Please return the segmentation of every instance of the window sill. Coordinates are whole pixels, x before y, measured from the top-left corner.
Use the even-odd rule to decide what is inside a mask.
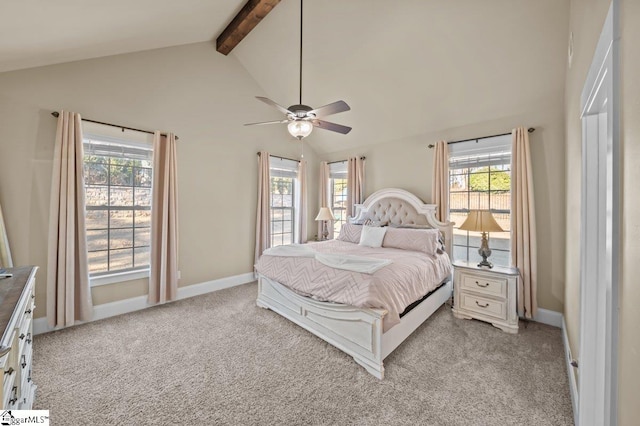
[[[117,283],[139,279],[144,278],[148,278],[150,274],[149,269],[142,269],[144,270],[139,270],[122,272],[105,275],[94,277],[90,277],[90,287],[94,287],[99,286]]]

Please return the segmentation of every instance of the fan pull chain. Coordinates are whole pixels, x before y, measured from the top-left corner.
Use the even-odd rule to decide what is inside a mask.
[[[300,140],[301,144],[301,159],[304,159],[304,139],[302,139]]]

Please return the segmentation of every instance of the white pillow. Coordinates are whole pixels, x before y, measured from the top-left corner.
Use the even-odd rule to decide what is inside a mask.
[[[377,248],[382,246],[382,244],[387,228],[385,227],[374,227],[365,225],[362,229],[359,245],[364,246]]]

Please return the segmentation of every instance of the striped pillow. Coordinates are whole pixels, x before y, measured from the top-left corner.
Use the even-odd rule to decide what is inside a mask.
[[[337,240],[358,244],[360,241],[363,225],[359,225],[348,223],[344,223],[346,224],[342,224],[339,236],[338,235]]]
[[[440,241],[440,231],[436,229],[421,229],[399,228],[389,227],[385,236],[382,246],[387,247],[422,252],[429,255],[436,255],[441,246]]]

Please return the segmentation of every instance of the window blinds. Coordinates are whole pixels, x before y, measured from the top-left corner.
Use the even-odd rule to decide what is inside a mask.
[[[329,170],[331,179],[347,179],[347,161],[329,163]]]
[[[511,134],[477,140],[477,139],[449,145],[450,156],[449,165],[450,169],[457,169],[476,168],[499,165],[509,164],[511,160]]]
[[[151,161],[153,153],[152,146],[136,143],[129,143],[121,141],[114,141],[95,139],[93,138],[89,139],[85,138],[83,141],[84,153],[86,155],[104,156],[142,160],[146,160]]]
[[[270,173],[271,177],[278,177],[297,178],[298,170],[298,161],[290,160],[272,156],[270,156]]]

